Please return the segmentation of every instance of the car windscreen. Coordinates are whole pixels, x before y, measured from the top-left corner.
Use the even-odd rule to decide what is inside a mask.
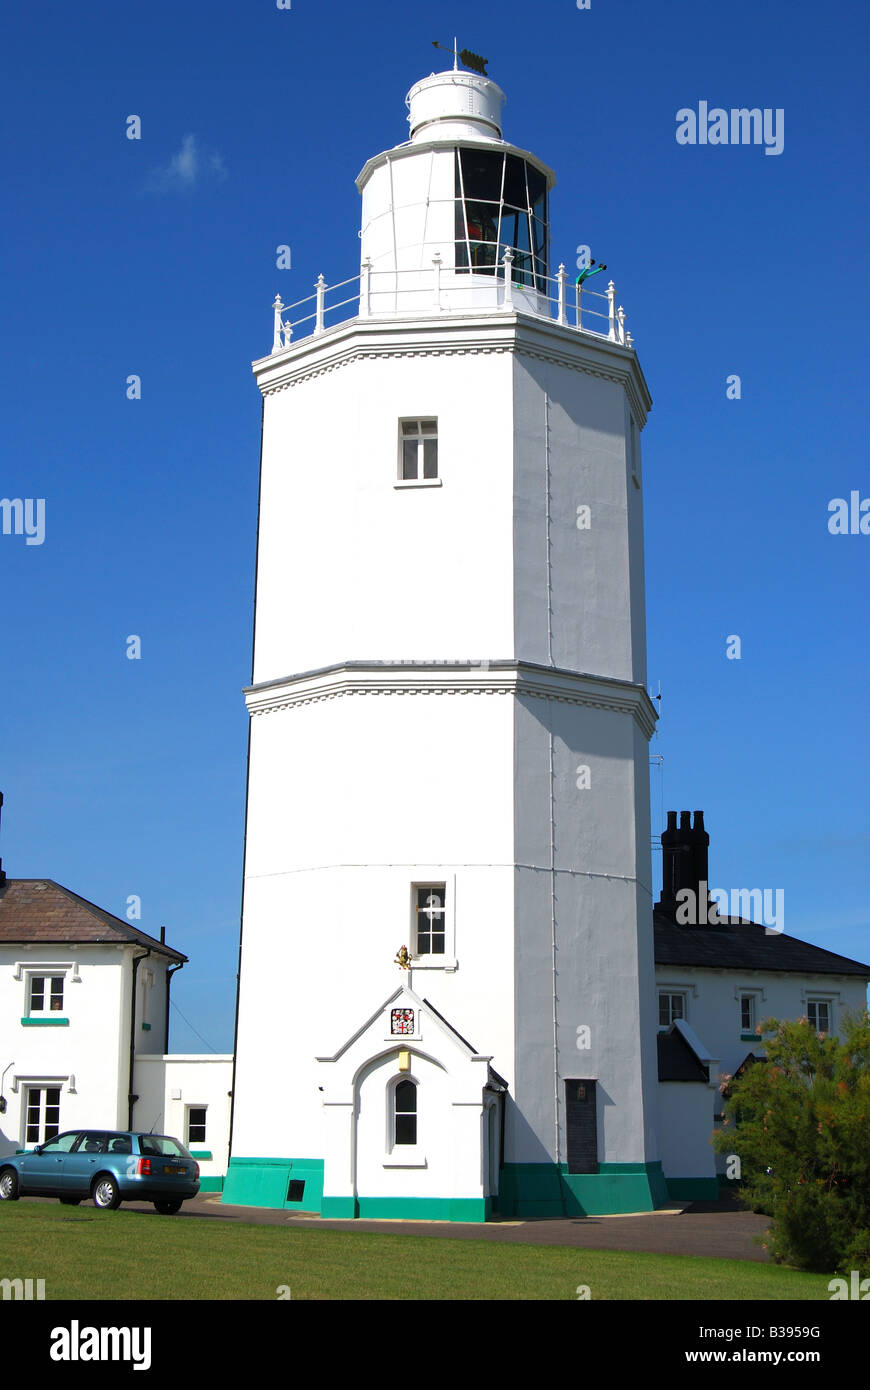
[[[138,1136],[139,1150],[141,1154],[159,1156],[164,1155],[186,1157],[191,1157],[183,1144],[173,1137],[150,1134]]]

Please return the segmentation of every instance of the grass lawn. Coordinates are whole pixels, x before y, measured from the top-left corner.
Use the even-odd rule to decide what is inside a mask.
[[[89,1206],[76,1209],[47,1203],[23,1201],[0,1206],[0,1278],[45,1278],[47,1300],[94,1299],[275,1300],[278,1286],[289,1285],[293,1300],[391,1299],[508,1300],[576,1300],[578,1284],[589,1285],[592,1300],[829,1300],[828,1277],[748,1261],[604,1251],[455,1239],[229,1223],[216,1218],[164,1217],[132,1211],[100,1212]]]

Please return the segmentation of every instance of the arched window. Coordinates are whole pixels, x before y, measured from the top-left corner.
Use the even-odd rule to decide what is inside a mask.
[[[417,1085],[412,1081],[403,1078],[394,1088],[394,1145],[417,1145]]]

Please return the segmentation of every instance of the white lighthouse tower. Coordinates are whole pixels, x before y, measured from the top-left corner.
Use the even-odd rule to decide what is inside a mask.
[[[583,294],[549,266],[548,200],[556,177],[538,157],[502,139],[503,92],[489,78],[454,69],[419,80],[408,93],[410,140],[367,161],[357,181],[362,198],[361,275],[286,308],[276,299],[273,352],[253,365],[264,407],[253,683],[245,693],[251,720],[246,852],[232,1147],[224,1200],[343,1215],[481,1220],[495,1211],[521,1217],[647,1209],[666,1197],[656,1145],[648,742],[656,717],[646,691],[640,436],[651,400],[613,291]]]

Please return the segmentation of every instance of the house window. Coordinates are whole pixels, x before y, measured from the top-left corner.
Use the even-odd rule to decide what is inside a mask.
[[[830,1004],[828,1000],[816,999],[807,999],[807,1014],[809,1023],[816,1033],[830,1033]]]
[[[60,1087],[29,1087],[27,1091],[25,1139],[26,1144],[39,1144],[57,1136],[59,1132]]]
[[[417,1085],[412,1081],[403,1078],[394,1088],[394,1145],[417,1145]]]
[[[207,1107],[190,1107],[188,1110],[187,1141],[188,1146],[195,1144],[204,1144],[206,1140],[206,1123]]]
[[[754,1031],[756,1024],[756,1003],[755,996],[751,994],[741,994],[740,999],[741,1023],[741,1033],[749,1033]]]
[[[415,951],[417,955],[441,955],[445,954],[446,926],[445,902],[446,898],[446,885],[442,883],[431,885],[417,885],[415,897]]]
[[[677,1019],[685,1019],[685,995],[681,993],[659,993],[659,1028],[668,1028]]]
[[[32,1015],[47,1012],[63,1013],[64,986],[64,975],[31,975],[30,981],[29,1013]]]
[[[433,481],[438,479],[438,457],[437,418],[416,418],[400,421],[399,460],[399,477],[401,481]]]

